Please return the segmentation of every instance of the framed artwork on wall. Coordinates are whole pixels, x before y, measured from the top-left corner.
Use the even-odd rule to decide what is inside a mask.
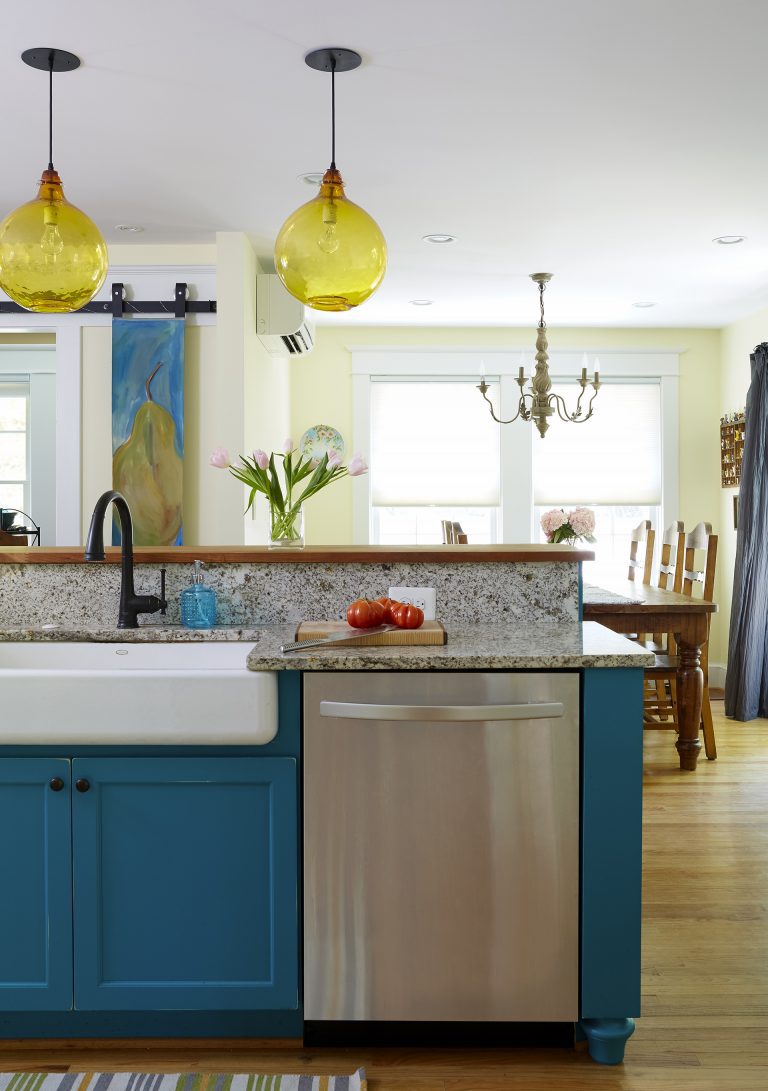
[[[112,487],[125,496],[132,514],[134,545],[170,546],[183,544],[182,500],[184,440],[184,320],[116,319],[112,325]],[[120,544],[119,520],[113,523],[113,544]]]

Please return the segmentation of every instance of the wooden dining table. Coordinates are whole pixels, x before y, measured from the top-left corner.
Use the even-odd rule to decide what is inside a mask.
[[[610,582],[603,586],[585,584],[583,592],[583,620],[595,621],[616,632],[626,634],[649,633],[672,633],[678,647],[677,688],[679,730],[676,745],[682,770],[695,771],[701,745],[700,730],[704,677],[701,667],[701,652],[708,639],[710,618],[717,609],[717,604],[629,580],[621,582]]]

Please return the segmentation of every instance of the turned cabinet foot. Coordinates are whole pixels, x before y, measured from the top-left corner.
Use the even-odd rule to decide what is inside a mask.
[[[598,1063],[608,1065],[620,1064],[623,1060],[626,1042],[635,1031],[635,1024],[632,1018],[600,1019],[583,1019],[576,1025],[586,1037],[591,1058]]]

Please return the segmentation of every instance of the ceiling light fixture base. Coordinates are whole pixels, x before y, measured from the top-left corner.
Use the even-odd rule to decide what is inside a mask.
[[[363,61],[361,55],[355,51],[341,47],[327,47],[310,51],[305,57],[305,63],[312,69],[325,72],[335,71],[336,73],[350,71],[359,67]]]
[[[29,66],[39,70],[58,72],[72,71],[80,67],[80,59],[75,55],[67,51],[50,47],[35,47],[24,51],[21,55],[22,61]]]

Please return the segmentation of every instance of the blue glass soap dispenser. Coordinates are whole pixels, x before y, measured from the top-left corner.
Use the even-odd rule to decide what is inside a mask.
[[[204,584],[203,568],[205,563],[199,559],[194,561],[195,570],[192,585],[182,591],[180,596],[181,616],[182,625],[189,628],[202,629],[211,629],[216,623],[216,596],[213,589]]]

